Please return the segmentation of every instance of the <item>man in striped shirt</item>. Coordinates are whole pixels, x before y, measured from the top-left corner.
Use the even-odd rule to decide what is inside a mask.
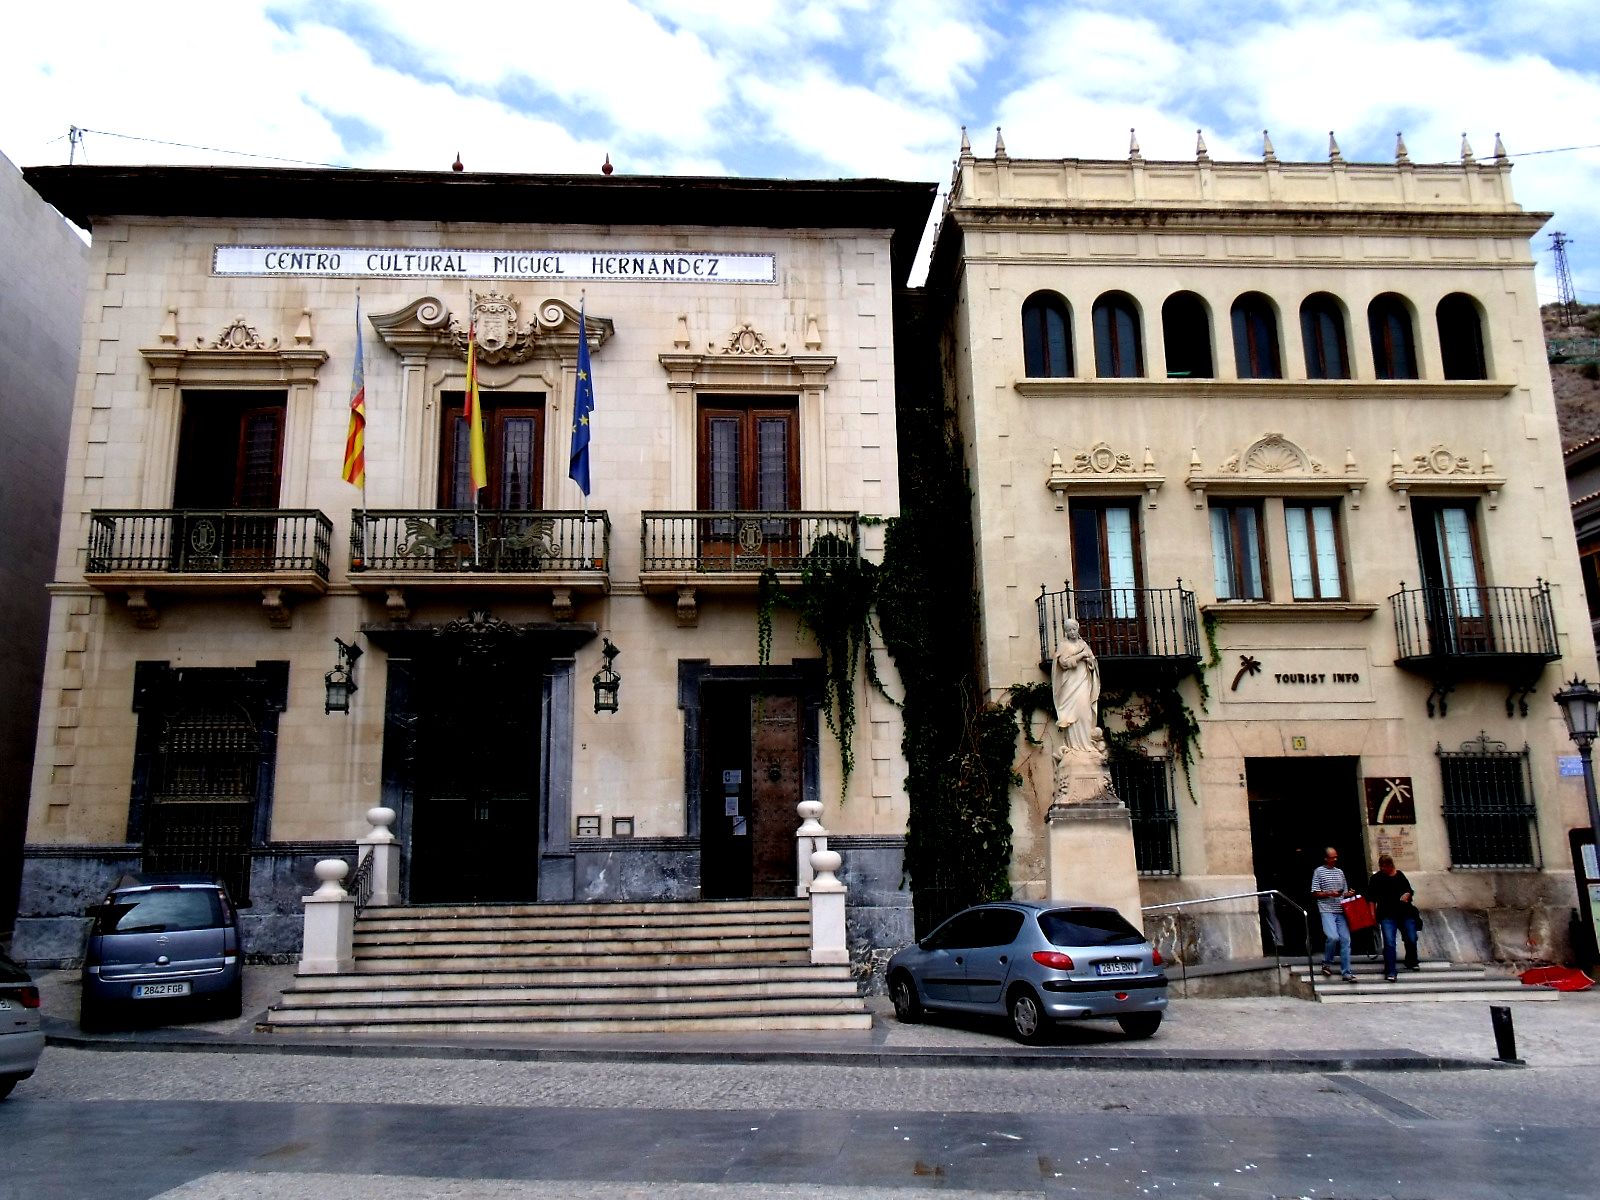
[[[1325,936],[1324,959],[1322,970],[1323,976],[1331,976],[1334,951],[1337,945],[1340,956],[1341,978],[1349,983],[1355,981],[1350,962],[1351,932],[1340,901],[1344,897],[1356,894],[1349,887],[1346,877],[1337,864],[1339,855],[1334,847],[1326,847],[1323,864],[1315,870],[1310,888],[1317,901],[1320,919]]]

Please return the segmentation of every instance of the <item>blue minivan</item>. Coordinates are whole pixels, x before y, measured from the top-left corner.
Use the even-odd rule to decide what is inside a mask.
[[[237,1017],[242,1009],[242,970],[237,912],[222,881],[212,878],[166,876],[138,879],[126,875],[102,902],[88,909],[91,925],[83,964],[80,1024],[85,1029],[103,1027],[118,1019],[160,1018],[201,1009],[216,1017]]]

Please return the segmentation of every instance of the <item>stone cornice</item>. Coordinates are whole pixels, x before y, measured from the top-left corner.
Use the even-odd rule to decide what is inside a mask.
[[[1390,233],[1531,238],[1553,215],[1540,212],[1404,208],[1372,208],[1336,203],[1296,205],[1242,203],[1208,208],[1165,204],[1159,201],[995,201],[952,205],[945,218],[963,229],[1007,230],[1045,228],[1049,231],[1135,232],[1140,230],[1255,235],[1266,233]]]
[[[1233,399],[1278,399],[1304,401],[1311,399],[1394,399],[1452,401],[1501,399],[1512,391],[1514,383],[1503,381],[1266,379],[1251,380],[1198,379],[1187,377],[1162,379],[1144,378],[1053,378],[1017,379],[1012,387],[1023,396],[1084,398],[1096,394],[1125,398],[1135,394],[1141,399],[1167,398],[1189,401],[1208,398]]]

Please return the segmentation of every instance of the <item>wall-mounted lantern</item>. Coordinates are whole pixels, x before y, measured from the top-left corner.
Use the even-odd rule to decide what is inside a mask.
[[[620,686],[620,677],[613,668],[614,659],[620,652],[606,636],[602,651],[605,661],[600,670],[593,676],[594,698],[594,709],[595,713],[619,711],[618,697]]]
[[[358,689],[353,677],[354,665],[364,652],[354,642],[347,644],[338,638],[334,638],[338,654],[337,665],[325,675],[325,714],[348,713],[350,706],[350,697]]]

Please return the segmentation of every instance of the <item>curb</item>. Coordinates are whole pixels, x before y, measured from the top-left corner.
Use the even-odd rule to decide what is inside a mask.
[[[853,1047],[813,1043],[749,1048],[728,1044],[676,1044],[659,1040],[629,1046],[535,1042],[365,1040],[354,1042],[281,1034],[226,1035],[169,1031],[87,1035],[65,1020],[46,1019],[47,1045],[106,1052],[155,1051],[181,1053],[286,1054],[350,1058],[474,1059],[484,1061],[627,1064],[844,1066],[865,1067],[1077,1069],[1111,1071],[1218,1071],[1287,1074],[1493,1070],[1514,1068],[1514,1064],[1390,1049],[1245,1052],[1121,1048],[1015,1047],[997,1041],[994,1049],[907,1047]]]

